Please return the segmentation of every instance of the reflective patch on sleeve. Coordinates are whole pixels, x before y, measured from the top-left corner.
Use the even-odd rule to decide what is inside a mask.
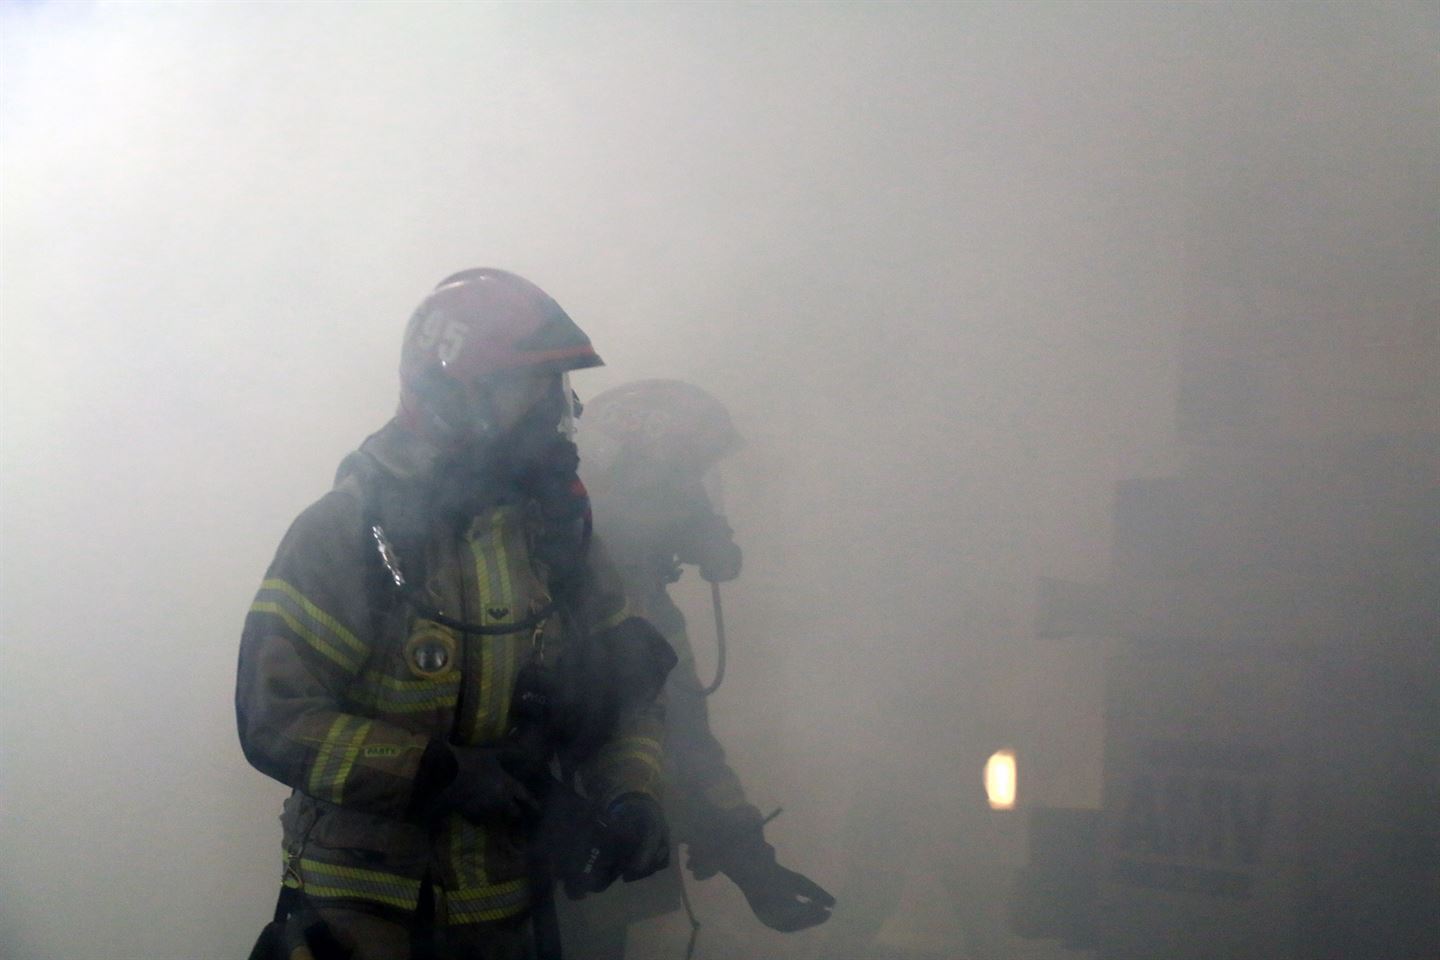
[[[278,616],[298,636],[319,653],[351,673],[359,669],[368,653],[367,647],[336,619],[322,610],[286,581],[272,578],[264,581],[251,608],[252,612]]]
[[[636,761],[659,774],[661,766],[657,749],[638,747],[633,747],[628,749],[623,748],[603,750],[597,764],[597,769],[602,770],[609,769],[630,761]]]
[[[372,725],[371,721],[342,713],[333,722],[315,758],[310,775],[307,792],[316,797],[336,803],[342,803],[345,784]]]
[[[460,674],[454,671],[437,680],[402,680],[376,672],[364,672],[349,694],[351,701],[364,708],[387,714],[420,713],[440,709],[452,709],[456,703],[460,687]]]
[[[628,736],[620,738],[603,748],[591,768],[593,774],[604,781],[609,781],[605,794],[610,797],[631,788],[649,792],[663,779],[660,741],[651,738],[638,736]]]

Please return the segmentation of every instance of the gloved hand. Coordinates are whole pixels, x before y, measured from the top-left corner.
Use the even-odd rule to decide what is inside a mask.
[[[669,842],[668,825],[659,803],[650,795],[639,793],[628,793],[611,802],[606,815],[616,842],[617,868],[623,880],[628,882],[645,878],[667,866],[669,862]]]
[[[774,848],[763,839],[762,826],[757,822],[743,827],[734,825],[707,843],[691,843],[689,866],[697,879],[705,879],[720,871],[727,875],[739,888],[759,920],[770,928],[783,932],[793,932],[823,923],[829,917],[836,898],[804,875],[781,866],[776,862]]]
[[[646,877],[665,867],[669,861],[668,827],[659,804],[650,796],[639,793],[627,793],[612,801],[602,814],[594,818],[581,844],[572,856],[573,862],[560,871],[567,895],[573,900],[588,894],[605,890],[619,877],[628,882]]]
[[[524,785],[509,772],[507,764],[514,765],[515,760],[505,748],[487,747],[462,747],[450,745],[449,750],[455,761],[456,771],[452,780],[436,796],[432,804],[432,811],[454,811],[473,822],[492,820],[498,816],[520,819],[537,817],[539,805]]]
[[[804,875],[779,865],[769,844],[762,844],[763,852],[729,857],[722,870],[740,889],[758,919],[767,926],[781,932],[792,932],[815,926],[827,920],[836,901],[832,895]]]

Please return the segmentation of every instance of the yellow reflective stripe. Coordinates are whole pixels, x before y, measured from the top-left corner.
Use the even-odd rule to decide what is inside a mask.
[[[606,747],[612,749],[619,747],[629,747],[633,749],[643,749],[650,750],[658,755],[661,750],[661,742],[658,738],[637,733],[616,737]]]
[[[364,739],[371,727],[371,721],[342,714],[334,720],[312,765],[308,791],[311,795],[337,803],[342,802],[344,784],[352,768]]]
[[[335,718],[326,734],[312,763],[309,781],[308,792],[315,796],[319,794],[326,770],[330,767],[336,744],[340,734],[350,718],[343,714]]]
[[[344,653],[327,642],[303,624],[287,610],[275,603],[257,600],[251,606],[252,612],[271,614],[278,616],[296,633],[318,652],[350,673],[354,673],[360,666],[359,662],[348,657]]]
[[[657,777],[662,773],[659,758],[654,752],[642,749],[628,749],[615,752],[604,751],[596,764],[597,772],[610,770],[629,761],[636,761],[653,771]]]
[[[519,903],[495,908],[478,910],[460,907],[449,907],[447,914],[450,923],[478,923],[502,920],[520,913],[528,906],[528,899],[522,899]]]
[[[462,842],[462,837],[464,833],[463,822],[452,818],[450,840],[450,859],[455,868],[461,884],[478,879],[473,877],[467,877],[464,872],[466,866],[470,866],[464,856],[465,846]]]
[[[520,879],[497,884],[445,892],[447,920],[451,923],[470,923],[502,919],[520,912],[529,904],[530,896],[528,881]]]
[[[337,865],[301,858],[302,889],[310,896],[320,898],[356,898],[383,903],[409,910],[414,909],[419,896],[420,880],[385,872]]]
[[[607,630],[617,626],[633,615],[630,610],[627,602],[615,613],[610,616],[598,621],[594,628],[597,631]]]
[[[344,788],[362,746],[373,724],[369,721],[365,721],[355,732],[345,750],[342,762],[334,778],[334,802],[338,803],[342,802]]]
[[[390,713],[413,713],[453,706],[459,694],[461,675],[457,670],[434,680],[404,680],[372,671],[363,672],[348,694],[353,703]]]
[[[480,735],[485,740],[499,739],[506,734],[511,694],[516,674],[517,645],[524,642],[525,633],[491,638],[490,648],[492,655],[490,669],[485,671],[487,677],[494,677],[496,690],[493,699],[482,703],[483,714],[481,721]]]
[[[515,675],[517,650],[526,640],[525,634],[506,634],[481,638],[482,649],[488,661],[482,665],[479,694],[476,713],[475,734],[481,741],[496,739],[504,735],[508,720],[509,702]],[[506,609],[506,618],[519,619],[527,612],[519,608],[510,569],[512,558],[506,546],[507,524],[514,511],[502,508],[496,510],[490,519],[490,528],[484,535],[471,537],[469,544],[476,566],[477,585],[481,592],[481,605],[487,616],[491,608],[497,607]]]
[[[475,566],[476,586],[480,596],[481,618],[482,623],[489,615],[489,607],[505,605],[507,598],[496,597],[489,560],[485,555],[484,536],[472,536],[469,545]],[[476,720],[475,728],[477,735],[481,735],[493,696],[493,665],[482,661],[480,673],[480,687],[475,716]],[[497,638],[480,636],[472,639],[481,645],[482,657],[487,657]]]
[[[497,512],[492,522],[500,592],[519,619],[531,611],[517,607],[519,599],[512,573],[513,566],[525,558],[524,550],[518,558],[507,546],[506,521],[513,518],[517,521],[508,527],[512,536],[524,537],[523,524],[518,513],[509,509]],[[530,642],[531,632],[506,635],[501,638],[504,642],[496,672],[500,690],[495,707],[492,735],[498,738],[506,732],[519,659],[525,647]]]
[[[437,691],[428,696],[420,696],[413,694],[402,697],[392,696],[386,691],[362,691],[352,695],[354,702],[361,706],[387,713],[417,713],[454,706],[458,696],[458,684],[447,692]]]
[[[511,559],[505,547],[504,532],[504,523],[509,511],[499,510],[492,519],[492,533],[497,555],[498,588],[501,596],[508,601],[514,599],[514,591],[510,568]],[[523,616],[525,612],[515,611],[515,617]]]
[[[443,689],[447,687],[458,687],[462,675],[457,670],[433,679],[400,679],[388,674],[369,672],[362,674],[361,682],[377,684],[401,693]]]
[[[261,591],[268,589],[279,591],[299,605],[308,616],[329,630],[335,637],[362,657],[368,654],[368,649],[340,622],[314,604],[294,587],[283,579],[273,578],[262,581]]]
[[[484,865],[488,837],[485,831],[459,816],[452,816],[449,821],[450,831],[450,859],[461,888],[485,887],[490,883]]]

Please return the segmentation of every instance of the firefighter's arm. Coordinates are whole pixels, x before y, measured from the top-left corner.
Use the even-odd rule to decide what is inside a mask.
[[[629,614],[617,576],[597,544],[589,558],[577,604],[578,648],[571,651],[570,677],[580,685],[571,689],[576,703],[586,703],[575,719],[580,721],[570,752],[586,794],[590,812],[578,847],[585,855],[565,873],[565,887],[571,898],[605,889],[617,877],[635,881],[662,869],[669,861],[668,827],[660,806],[663,717],[661,691],[676,657],[664,639],[649,623]]]
[[[588,732],[595,736],[578,767],[588,796],[604,804],[626,793],[640,793],[657,800],[661,792],[664,709],[661,695],[666,677],[675,664],[675,655],[663,637],[645,620],[632,616],[624,598],[623,585],[603,545],[597,540],[591,544],[577,610],[590,662],[596,665],[588,681],[605,689],[588,691],[600,709],[592,711],[591,722],[601,726]]]
[[[771,928],[787,933],[825,922],[835,901],[829,893],[805,876],[776,862],[775,849],[763,838],[766,819],[745,799],[738,777],[725,761],[724,751],[709,728],[708,712],[692,667],[688,678],[682,674],[669,687],[667,705],[667,755],[676,772],[680,829],[689,849],[689,867],[698,880],[723,872],[740,888],[758,919]]]
[[[826,921],[836,900],[825,890],[805,876],[776,862],[774,849],[764,838],[765,819],[745,798],[739,778],[726,761],[723,748],[710,728],[707,703],[687,644],[682,644],[681,660],[667,686],[666,719],[666,757],[675,773],[675,808],[679,810],[681,837],[689,844],[689,868],[699,880],[723,871],[741,890],[759,920],[773,929],[788,933]]]
[[[687,644],[682,644],[679,661],[666,686],[665,699],[666,736],[665,740],[666,760],[674,771],[673,798],[681,821],[677,826],[686,840],[734,832],[748,826],[758,829],[762,818],[759,810],[748,802],[739,777],[727,761],[724,749],[711,730],[706,699],[701,692],[703,688]]]
[[[372,645],[363,534],[358,502],[344,493],[332,492],[302,514],[287,533],[249,611],[241,641],[235,702],[239,737],[247,759],[261,772],[316,798],[390,816],[402,816],[417,802],[417,790],[435,791],[453,771],[434,761],[438,754],[428,737],[346,710],[345,690],[365,666]]]
[[[612,733],[582,766],[580,771],[588,794],[602,806],[627,793],[641,793],[658,801],[662,793],[662,741],[664,729],[664,701],[658,697],[647,704],[633,704],[621,710]]]

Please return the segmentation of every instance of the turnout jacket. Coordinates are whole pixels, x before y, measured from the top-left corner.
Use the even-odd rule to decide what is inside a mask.
[[[252,604],[241,639],[236,697],[240,741],[251,764],[294,789],[282,812],[284,881],[320,903],[341,901],[414,912],[426,876],[434,886],[437,921],[453,924],[496,920],[525,911],[529,902],[526,861],[528,837],[520,824],[502,816],[477,825],[451,812],[426,823],[418,817],[434,766],[426,759],[443,741],[462,747],[499,744],[509,730],[512,692],[521,667],[536,661],[582,686],[604,656],[604,637],[628,617],[621,584],[596,543],[549,615],[525,631],[490,635],[466,633],[427,619],[388,585],[371,528],[374,481],[391,490],[420,490],[434,470],[437,455],[427,442],[392,422],[365,442],[358,453],[371,472],[342,469],[335,488],[302,513],[287,532]],[[426,520],[403,543],[401,566],[423,576],[422,594],[430,606],[466,623],[511,625],[548,606],[554,580],[536,549],[546,521],[523,491],[498,489],[470,498],[473,507],[456,516]],[[572,757],[581,789],[600,804],[629,791],[658,795],[662,722],[659,703],[633,704],[609,719],[582,756]]]

